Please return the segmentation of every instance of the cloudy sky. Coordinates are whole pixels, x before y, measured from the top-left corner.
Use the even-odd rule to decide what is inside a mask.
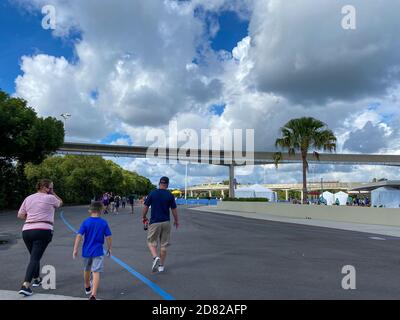
[[[179,130],[190,129],[194,130],[211,129],[220,132],[236,129],[254,129],[256,150],[274,150],[274,142],[279,134],[279,128],[292,118],[311,115],[325,122],[338,138],[338,152],[355,153],[381,153],[400,154],[400,42],[398,38],[400,1],[332,0],[145,0],[3,0],[0,5],[0,88],[15,96],[23,97],[42,116],[60,117],[61,112],[73,115],[67,122],[67,141],[76,141],[113,144],[150,145],[148,134],[159,128],[168,134],[170,121],[176,122]],[[369,181],[374,178],[400,179],[400,169],[386,167],[311,165],[310,180]],[[301,182],[301,165],[283,165],[277,170],[272,166],[236,170],[238,182]],[[161,175],[169,175],[173,186],[183,186],[185,165],[168,165],[141,159],[117,159],[118,163],[150,178],[155,183]],[[226,179],[228,171],[223,167],[189,164],[190,184]],[[349,4],[356,8],[356,30],[342,28],[342,7]],[[49,4],[55,8],[55,29],[44,29],[42,8]]]

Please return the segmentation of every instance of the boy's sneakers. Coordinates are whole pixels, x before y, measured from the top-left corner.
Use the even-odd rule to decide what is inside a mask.
[[[32,284],[32,287],[39,287],[42,283],[42,278],[40,277],[35,279],[34,280]]]
[[[155,257],[153,260],[152,269],[153,274],[155,272],[158,270],[158,266],[160,261],[160,258],[159,257]]]
[[[33,293],[31,289],[24,286],[21,286],[21,288],[19,292],[18,293],[23,295],[26,296],[31,296]]]
[[[89,288],[85,288],[85,294],[87,295],[91,294],[92,290],[90,286]]]
[[[159,272],[164,272],[164,266],[160,265],[159,264],[158,271]]]

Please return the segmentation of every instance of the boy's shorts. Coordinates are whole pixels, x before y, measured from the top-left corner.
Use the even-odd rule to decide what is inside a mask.
[[[165,221],[167,222],[156,223],[150,224],[148,228],[148,233],[147,240],[148,244],[152,245],[153,246],[157,246],[159,242],[161,246],[161,247],[165,247],[169,245],[170,245],[170,238],[171,228],[170,221]]]
[[[83,258],[84,267],[84,271],[99,272],[103,272],[104,270],[104,256],[99,256],[97,257]]]

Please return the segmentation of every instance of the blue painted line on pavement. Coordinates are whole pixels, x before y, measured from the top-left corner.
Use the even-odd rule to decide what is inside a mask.
[[[60,215],[63,221],[67,226],[70,230],[76,234],[79,232],[71,225],[69,223],[64,217],[64,213],[62,210]]]
[[[129,273],[144,283],[148,286],[165,300],[175,300],[175,298],[168,293],[163,290],[150,280],[148,279],[137,271],[121,260],[113,255],[111,257],[112,261],[113,260],[118,264],[128,271]],[[61,218],[65,224],[70,230],[76,234],[79,232],[65,219],[63,210],[62,212],[61,210],[61,215],[60,213]]]

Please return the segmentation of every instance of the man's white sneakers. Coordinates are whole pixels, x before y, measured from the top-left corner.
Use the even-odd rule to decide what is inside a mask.
[[[159,264],[160,260],[160,258],[159,257],[155,257],[153,261],[152,267],[152,271],[153,273],[157,271],[158,269]]]

